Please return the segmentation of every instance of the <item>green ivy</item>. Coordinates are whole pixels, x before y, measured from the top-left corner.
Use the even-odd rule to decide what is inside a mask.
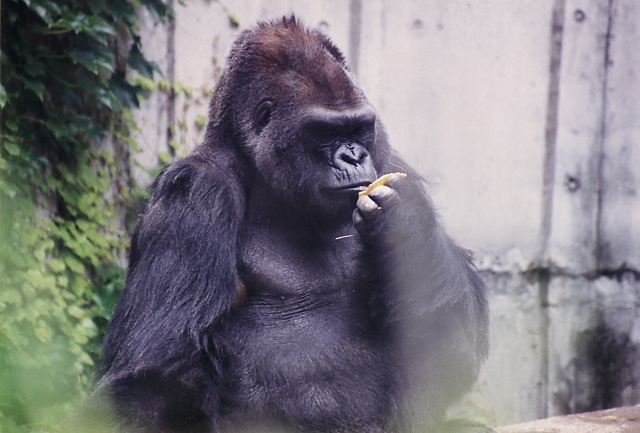
[[[136,11],[142,6],[163,23],[173,12],[160,0],[4,0],[1,5],[0,166],[0,432],[53,431],[86,390],[100,358],[100,339],[124,281],[123,252],[127,245],[123,217],[137,192],[129,171],[129,154],[137,148],[129,133],[135,129],[132,113],[146,93],[139,79],[152,80],[159,67],[142,56]]]

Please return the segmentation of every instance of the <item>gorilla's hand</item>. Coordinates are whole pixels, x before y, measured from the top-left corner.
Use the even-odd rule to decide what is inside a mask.
[[[401,198],[396,188],[399,183],[403,182],[403,178],[393,178],[385,185],[376,187],[367,195],[360,197],[356,204],[356,208],[353,213],[353,223],[362,240],[367,244],[377,244],[395,231],[393,226],[394,222],[394,215],[398,212],[401,205]]]

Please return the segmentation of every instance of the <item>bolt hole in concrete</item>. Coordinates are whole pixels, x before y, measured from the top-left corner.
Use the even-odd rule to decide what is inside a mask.
[[[566,187],[568,191],[572,192],[577,191],[580,187],[580,180],[577,178],[573,176],[567,174],[565,180],[565,187]]]
[[[574,13],[574,17],[575,21],[579,22],[583,22],[584,21],[586,17],[585,13],[581,10],[580,9],[576,9]]]

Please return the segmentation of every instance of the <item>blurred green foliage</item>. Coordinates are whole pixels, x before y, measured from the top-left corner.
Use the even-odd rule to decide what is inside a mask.
[[[87,389],[100,358],[100,339],[125,278],[120,259],[127,244],[122,216],[136,194],[129,170],[129,155],[137,146],[128,133],[135,128],[132,113],[146,93],[133,77],[151,80],[159,70],[155,64],[146,60],[141,52],[137,8],[144,7],[161,22],[171,18],[172,11],[160,0],[3,0],[1,5],[0,166],[0,432],[53,432]]]

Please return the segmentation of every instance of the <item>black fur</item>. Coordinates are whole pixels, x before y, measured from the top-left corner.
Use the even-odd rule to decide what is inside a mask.
[[[127,284],[114,312],[104,343],[104,363],[96,394],[109,399],[125,431],[166,432],[260,431],[376,432],[434,427],[442,420],[445,408],[470,387],[487,352],[487,293],[467,254],[446,236],[418,176],[388,145],[384,129],[349,70],[340,51],[321,33],[307,30],[292,17],[242,32],[229,55],[228,65],[214,92],[205,140],[190,156],[167,167],[154,182],[151,197],[140,215],[132,241]],[[381,174],[400,171],[408,173],[358,200],[356,193]]]

